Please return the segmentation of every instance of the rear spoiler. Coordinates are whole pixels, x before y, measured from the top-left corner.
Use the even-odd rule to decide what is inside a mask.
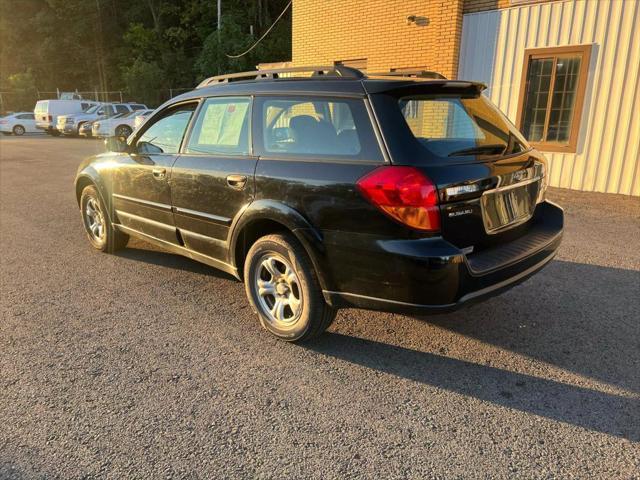
[[[427,80],[399,82],[395,82],[391,85],[385,82],[363,82],[367,93],[388,93],[404,95],[432,93],[459,93],[476,96],[481,94],[487,87],[485,83],[472,81],[437,79],[432,80]]]

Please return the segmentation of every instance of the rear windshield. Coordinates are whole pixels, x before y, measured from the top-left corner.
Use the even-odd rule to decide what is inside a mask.
[[[529,146],[524,138],[501,112],[484,96],[472,97],[432,95],[421,95],[399,98],[399,105],[405,120],[414,137],[430,153],[439,157],[454,157],[474,155],[492,156],[513,154],[527,150]]]

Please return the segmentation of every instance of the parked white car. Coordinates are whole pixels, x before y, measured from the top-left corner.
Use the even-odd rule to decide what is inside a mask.
[[[38,132],[36,125],[34,113],[30,112],[17,112],[0,118],[0,132],[6,135],[14,134],[15,135],[20,136],[26,133],[31,133]]]
[[[96,121],[93,123],[92,132],[92,136],[101,138],[113,136],[127,137],[136,129],[135,122],[141,111],[133,111],[131,112]],[[151,112],[151,110],[143,110],[147,111]]]
[[[58,117],[56,128],[61,134],[70,135],[78,135],[81,127],[83,123],[96,121],[105,118],[109,118],[119,114],[124,114],[136,111],[141,111],[147,108],[146,105],[135,103],[103,103],[91,108],[85,112],[68,115],[62,115]]]
[[[139,112],[136,116],[134,122],[134,130],[135,130],[141,126],[149,115],[154,111],[153,109],[149,109]]]
[[[53,135],[59,135],[60,132],[55,128],[58,120],[58,116],[63,115],[83,112],[87,110],[98,103],[90,100],[64,100],[52,99],[50,100],[41,100],[37,102],[34,111],[36,124],[36,128],[43,130],[47,133]]]

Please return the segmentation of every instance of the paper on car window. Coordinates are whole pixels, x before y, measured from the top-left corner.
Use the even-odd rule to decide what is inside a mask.
[[[211,103],[207,107],[198,139],[198,144],[203,145],[213,145],[236,146],[238,145],[242,127],[248,108],[248,102],[239,102],[235,103]]]

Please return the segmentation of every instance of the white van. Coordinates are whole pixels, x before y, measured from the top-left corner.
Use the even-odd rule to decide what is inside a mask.
[[[52,99],[50,100],[41,100],[37,102],[34,111],[36,126],[38,129],[43,130],[47,133],[53,135],[57,135],[60,133],[56,128],[57,119],[58,115],[80,113],[97,104],[97,102],[89,100],[64,100]]]

